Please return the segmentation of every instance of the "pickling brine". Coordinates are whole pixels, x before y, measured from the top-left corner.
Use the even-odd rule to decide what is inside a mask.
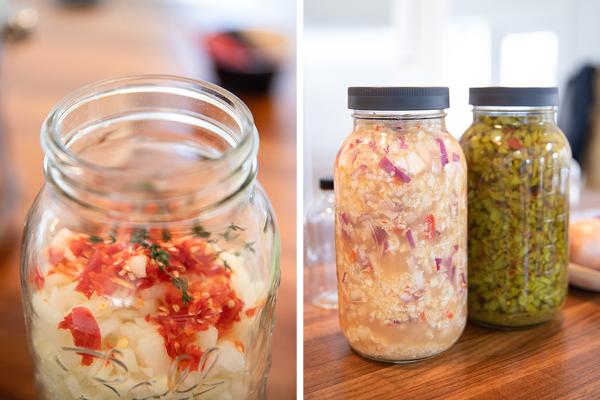
[[[443,103],[438,110],[411,109],[404,111],[354,110],[354,130],[341,147],[335,165],[336,217],[336,256],[339,294],[339,317],[342,330],[355,351],[370,358],[394,362],[412,361],[435,355],[449,348],[461,336],[467,316],[466,199],[466,165],[460,146],[445,129]],[[396,87],[392,95],[412,99],[417,108],[429,91],[443,88],[428,88],[420,92],[408,92]]]

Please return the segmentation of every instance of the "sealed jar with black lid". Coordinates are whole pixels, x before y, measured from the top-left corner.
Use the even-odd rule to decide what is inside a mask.
[[[383,88],[363,87],[348,89],[348,106],[353,110],[354,128],[342,145],[335,162],[336,255],[340,325],[352,348],[366,357],[389,362],[407,362],[432,356],[449,348],[461,336],[466,320],[466,164],[459,144],[446,130],[444,109],[449,107],[448,88],[387,87]]]
[[[567,291],[568,239],[568,185],[571,154],[568,142],[554,121],[559,94],[557,88],[523,88],[490,87],[470,89],[470,102],[473,106],[474,122],[461,139],[468,167],[469,301],[469,318],[475,322],[498,327],[516,327],[536,324],[552,319],[560,310],[565,300]]]

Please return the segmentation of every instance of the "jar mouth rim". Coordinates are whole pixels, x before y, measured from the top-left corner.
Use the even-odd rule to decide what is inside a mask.
[[[143,74],[125,76],[97,81],[81,87],[71,92],[64,97],[51,109],[42,126],[41,137],[46,155],[51,154],[72,165],[76,165],[90,171],[105,174],[124,174],[124,169],[101,165],[87,160],[79,156],[69,148],[60,135],[61,131],[59,124],[62,118],[81,105],[93,100],[112,95],[119,92],[173,93],[192,98],[208,100],[227,110],[238,122],[241,134],[239,140],[235,144],[225,150],[217,157],[203,160],[188,170],[191,174],[195,170],[205,170],[208,165],[216,164],[237,154],[241,149],[254,146],[248,142],[254,141],[257,136],[256,129],[252,115],[247,106],[235,95],[227,90],[207,81],[166,74]]]

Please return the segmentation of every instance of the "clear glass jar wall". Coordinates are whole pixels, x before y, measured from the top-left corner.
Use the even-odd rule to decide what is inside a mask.
[[[21,266],[23,298],[40,397],[47,399],[151,399],[155,398],[256,399],[264,397],[270,358],[270,345],[275,297],[279,279],[279,237],[269,201],[255,179],[258,136],[249,111],[235,96],[211,84],[171,77],[150,76],[119,79],[89,86],[66,98],[51,112],[42,129],[46,182],[30,211],[25,232]]]
[[[337,271],[339,294],[339,317],[342,330],[354,350],[363,355],[379,360],[395,362],[411,361],[428,357],[448,349],[461,335],[467,318],[466,207],[466,165],[459,143],[446,131],[443,111],[414,111],[400,112],[354,111],[354,130],[341,146],[335,165]]]
[[[571,155],[567,140],[556,124],[554,106],[520,107],[475,105],[473,123],[460,140],[468,163],[469,245],[469,316],[473,321],[488,325],[503,327],[519,327],[543,322],[553,318],[563,305],[567,294],[568,236],[568,186]]]

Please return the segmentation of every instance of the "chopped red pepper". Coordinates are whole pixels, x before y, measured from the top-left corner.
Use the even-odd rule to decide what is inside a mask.
[[[435,219],[433,215],[434,214],[428,214],[425,218],[425,228],[424,235],[426,239],[430,239],[434,238],[435,234]]]
[[[99,327],[96,320],[90,310],[85,307],[74,307],[71,311],[58,325],[59,329],[69,330],[71,332],[75,346],[92,350],[101,350],[101,335]],[[82,365],[87,366],[92,365],[94,357],[88,354],[82,353],[78,353],[82,358]]]
[[[518,138],[514,137],[510,137],[507,141],[507,143],[511,149],[515,150],[519,150],[523,148],[524,146],[520,140]]]

